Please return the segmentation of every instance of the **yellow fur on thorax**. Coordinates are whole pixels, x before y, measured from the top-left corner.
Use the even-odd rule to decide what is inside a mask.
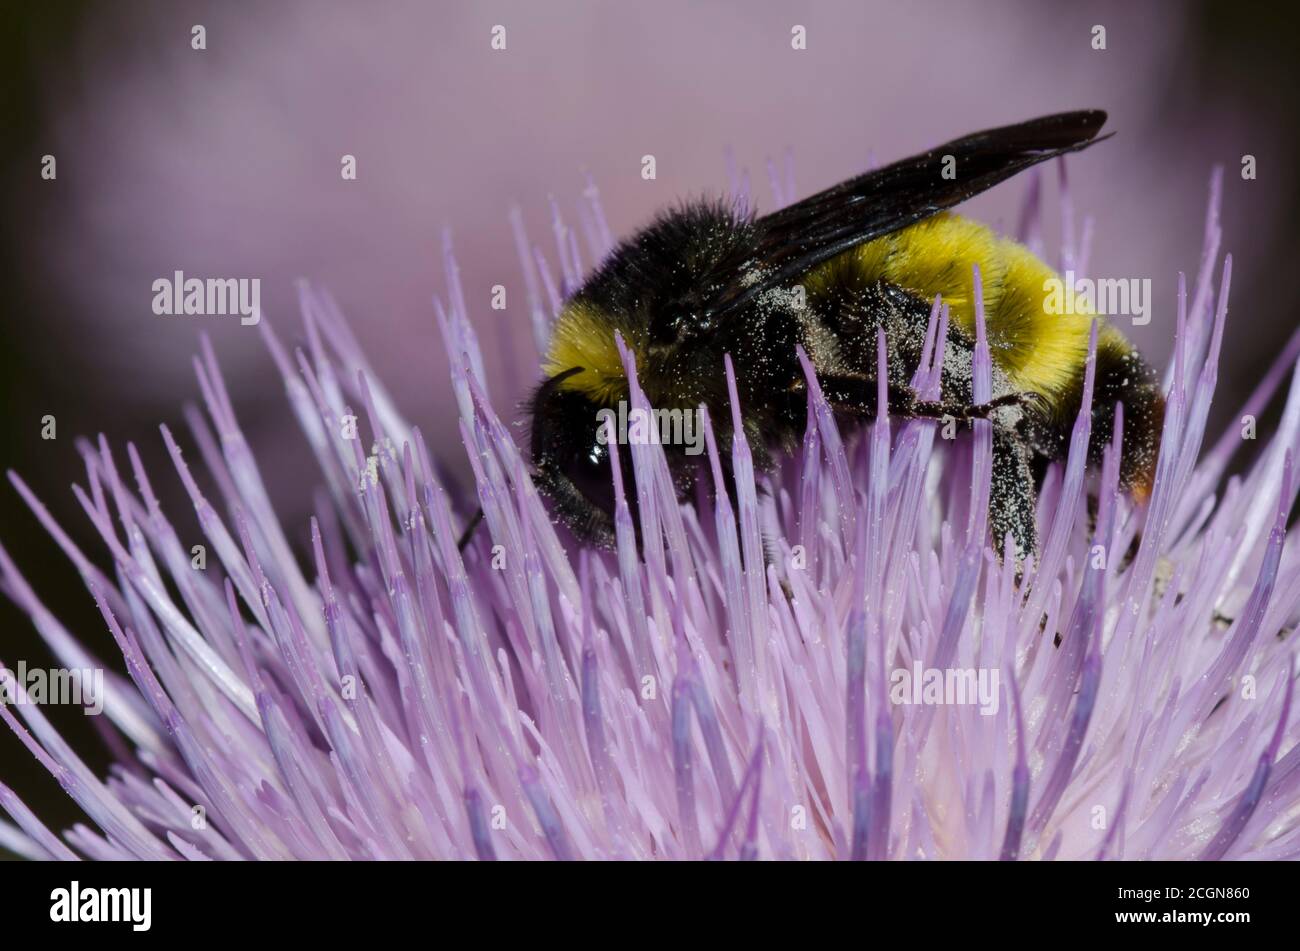
[[[999,237],[984,225],[946,212],[857,247],[812,271],[805,282],[809,295],[815,295],[846,257],[854,261],[867,281],[884,280],[932,301],[937,294],[950,306],[950,320],[972,338],[975,333],[973,266],[980,266],[986,328],[992,357],[1017,389],[1035,391],[1051,399],[1065,393],[1076,380],[1087,353],[1092,309],[1079,306],[1073,314],[1054,314],[1044,308],[1049,295],[1044,283],[1058,275],[1048,266],[1017,242]]]
[[[621,333],[625,344],[636,356],[637,364],[642,366],[644,355],[644,333],[636,328],[620,326],[607,315],[584,303],[571,301],[562,311],[556,322],[543,369],[548,378],[575,367],[584,368],[561,383],[561,389],[580,392],[599,405],[612,405],[628,394],[627,380],[615,337],[616,331]]]

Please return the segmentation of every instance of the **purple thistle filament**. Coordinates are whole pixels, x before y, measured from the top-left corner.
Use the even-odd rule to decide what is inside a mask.
[[[124,468],[105,440],[80,444],[87,477],[75,492],[105,551],[83,554],[17,474],[10,480],[80,572],[124,658],[128,679],[107,671],[105,712],[126,759],[98,778],[32,703],[0,704],[0,716],[94,822],[58,835],[0,784],[0,845],[32,858],[613,859],[1300,858],[1300,730],[1294,718],[1291,626],[1300,608],[1300,565],[1285,528],[1298,486],[1291,463],[1300,442],[1300,367],[1282,421],[1238,478],[1222,485],[1235,434],[1204,440],[1226,319],[1230,258],[1217,282],[1219,177],[1215,176],[1195,291],[1181,293],[1161,455],[1150,502],[1140,509],[1117,488],[1122,411],[1100,474],[1084,470],[1091,429],[1092,363],[1066,463],[1049,471],[1039,500],[1039,555],[1019,572],[988,532],[991,426],[980,420],[969,439],[938,440],[936,422],[882,415],[859,434],[841,433],[802,352],[810,397],[803,449],[765,474],[741,425],[724,445],[701,412],[713,493],[699,507],[678,501],[661,447],[612,440],[616,551],[580,551],[557,532],[512,435],[494,410],[449,242],[445,254],[447,298],[433,303],[448,353],[475,498],[453,498],[426,443],[387,397],[330,297],[302,286],[306,347],[290,354],[263,320],[261,326],[326,487],[309,527],[280,524],[207,342],[195,366],[208,415],[188,415],[198,455],[189,459],[166,427],[161,434],[197,514],[211,562],[200,571],[171,524],[132,445]],[[535,342],[540,349],[561,298],[582,281],[583,249],[553,204],[558,280],[512,211]],[[17,564],[0,548],[0,586],[30,617],[62,665],[102,668],[27,585]],[[917,703],[894,679],[914,669],[1000,674],[991,703]],[[936,300],[915,389],[937,397],[949,309]],[[611,234],[590,183],[580,229],[593,262],[609,253]],[[975,398],[989,397],[991,364],[976,276]],[[1253,416],[1282,382],[1300,347],[1294,340],[1244,409]],[[454,541],[476,502],[486,523],[462,556]],[[650,408],[620,339],[633,407]],[[1076,250],[1069,222],[1064,246],[1078,269],[1087,265],[1087,235]],[[218,490],[207,498],[190,472],[200,464]],[[1036,186],[1021,231],[1039,232]],[[635,482],[622,479],[619,454],[629,453]],[[731,359],[724,373],[740,418]],[[728,453],[735,495],[721,476]]]

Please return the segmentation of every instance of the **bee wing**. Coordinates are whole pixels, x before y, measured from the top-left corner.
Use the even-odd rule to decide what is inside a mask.
[[[715,288],[704,307],[705,325],[716,326],[719,320],[768,289],[784,286],[811,267],[867,241],[901,229],[969,199],[1037,163],[1081,149],[1109,137],[1095,138],[1107,119],[1105,111],[1093,110],[1058,114],[972,134],[841,183],[756,221],[760,229],[759,252],[719,266]],[[743,280],[757,269],[764,275],[759,281]],[[949,168],[954,177],[944,177]]]

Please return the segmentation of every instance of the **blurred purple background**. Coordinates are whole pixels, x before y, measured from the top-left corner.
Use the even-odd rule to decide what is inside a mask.
[[[261,278],[263,309],[283,338],[299,339],[294,280],[303,276],[332,291],[399,405],[453,469],[465,469],[430,298],[444,292],[439,235],[449,226],[500,408],[521,399],[535,380],[535,351],[507,212],[518,202],[533,240],[553,258],[548,195],[554,193],[572,225],[587,168],[597,182],[612,230],[624,234],[676,198],[726,188],[725,147],[751,172],[760,207],[770,204],[764,161],[793,151],[799,196],[964,132],[1058,110],[1105,108],[1117,137],[1069,164],[1077,220],[1094,215],[1093,274],[1153,280],[1153,323],[1131,334],[1158,366],[1170,350],[1178,270],[1196,267],[1211,165],[1225,164],[1225,248],[1237,254],[1219,414],[1229,412],[1297,322],[1294,305],[1273,295],[1269,275],[1293,252],[1295,68],[1281,26],[1217,3],[1079,3],[645,2],[340,3],[315,1],[251,5],[190,2],[67,5],[55,12],[19,14],[6,34],[5,107],[14,131],[0,153],[6,204],[5,435],[1,464],[18,469],[94,552],[66,485],[79,474],[71,436],[105,431],[117,446],[137,439],[167,508],[183,525],[186,506],[156,436],[159,421],[183,433],[179,405],[198,396],[189,362],[201,330],[212,334],[233,398],[288,526],[304,520],[316,474],[256,330],[233,318],[155,317],[151,281],[173,274]],[[5,486],[0,537],[43,593],[101,648],[107,641],[80,586],[58,597],[73,576]],[[1020,179],[972,202],[968,213],[1011,230],[1026,186]],[[7,626],[22,631],[0,657],[45,656],[7,604]],[[1046,176],[1049,249],[1056,250],[1056,170]],[[514,341],[520,373],[494,348],[502,329]],[[1259,180],[1243,183],[1238,170],[1243,153],[1258,157]],[[60,439],[41,441],[39,418],[56,414]],[[488,309],[492,284],[508,287],[506,312]],[[0,736],[3,775],[23,753]],[[39,179],[40,156],[57,156],[57,181]],[[357,156],[358,180],[340,179],[342,155]],[[658,180],[641,179],[641,155],[656,155]],[[191,50],[191,25],[205,25],[207,50]],[[493,25],[506,26],[507,50],[489,48]],[[790,48],[794,24],[807,27],[807,50]],[[1095,24],[1106,27],[1107,50],[1091,48]]]

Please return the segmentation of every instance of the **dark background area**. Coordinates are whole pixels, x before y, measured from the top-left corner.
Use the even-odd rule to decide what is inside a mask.
[[[1226,90],[1275,136],[1268,155],[1261,157],[1261,200],[1272,206],[1283,226],[1256,232],[1242,208],[1239,166],[1226,162],[1225,247],[1238,252],[1230,322],[1211,433],[1224,425],[1297,326],[1300,308],[1291,289],[1300,242],[1291,223],[1300,220],[1300,198],[1295,171],[1300,80],[1295,27],[1282,6],[1205,1],[1167,6],[1167,14],[1183,23],[1175,64],[1142,94],[1155,99],[1160,123],[1178,130]],[[198,531],[157,435],[160,421],[185,434],[180,405],[197,397],[193,386],[144,404],[133,391],[138,380],[155,372],[146,353],[139,356],[133,372],[97,377],[68,356],[79,344],[65,310],[84,305],[32,271],[30,252],[65,199],[56,192],[39,203],[14,202],[0,221],[0,468],[19,470],[75,541],[106,569],[110,566],[68,487],[83,476],[73,439],[105,432],[120,452],[129,440],[139,445],[164,506],[184,539]],[[45,188],[36,171],[50,135],[63,117],[48,82],[84,40],[82,32],[97,5],[69,0],[41,3],[11,2],[0,13],[0,173],[8,183],[24,179],[23,189]],[[78,575],[8,484],[0,485],[0,540],[49,609],[95,652],[121,670],[120,658]],[[85,818],[8,731],[0,728],[0,775],[55,831]],[[0,661],[44,666],[55,663],[24,615],[0,598]],[[234,392],[236,410],[254,442],[265,427],[288,429],[280,451],[301,455],[307,450],[282,405],[269,419],[258,393]],[[98,775],[105,771],[109,757],[87,717],[67,707],[46,712]],[[301,484],[264,466],[278,501],[302,495]],[[57,417],[58,439],[42,441],[40,419],[48,413]],[[263,354],[249,357],[257,374],[270,375],[271,361]],[[139,12],[134,4],[120,5],[126,28]],[[76,158],[60,159],[60,177],[74,174]],[[7,185],[0,195],[15,196]]]

